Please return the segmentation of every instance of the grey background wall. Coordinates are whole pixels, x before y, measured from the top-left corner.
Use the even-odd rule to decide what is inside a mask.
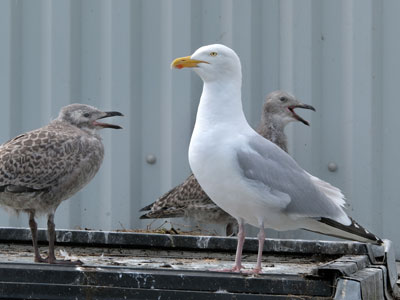
[[[99,173],[89,186],[59,207],[56,217],[57,228],[133,229],[146,226],[138,218],[138,209],[154,200],[161,194],[182,181],[190,172],[187,157],[187,150],[202,85],[200,79],[189,70],[173,71],[168,67],[173,58],[189,55],[200,46],[213,43],[222,43],[234,48],[241,58],[243,67],[243,107],[250,123],[255,126],[260,118],[261,106],[266,94],[276,89],[289,90],[303,101],[316,107],[317,112],[299,112],[311,122],[311,128],[296,123],[289,126],[290,153],[309,172],[341,188],[347,197],[350,213],[361,223],[376,233],[395,242],[400,256],[400,236],[398,232],[400,209],[399,183],[400,165],[399,115],[400,103],[398,92],[400,73],[400,1],[348,0],[338,1],[320,0],[255,0],[251,1],[211,0],[135,0],[70,0],[2,0],[0,4],[0,141],[5,141],[22,132],[42,126],[55,117],[62,106],[76,102],[87,103],[101,108],[123,111],[127,117],[113,121],[125,127],[123,131],[104,130],[103,134],[106,151],[105,161]],[[1,210],[0,226],[27,226],[27,217],[10,215]],[[306,238],[312,235],[303,232],[275,233],[270,231],[269,236]],[[154,165],[146,163],[146,157],[149,153],[158,157]],[[330,172],[326,166],[331,162],[338,164],[337,172]]]

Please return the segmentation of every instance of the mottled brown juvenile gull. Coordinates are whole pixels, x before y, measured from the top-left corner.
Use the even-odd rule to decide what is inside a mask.
[[[215,204],[207,195],[203,190],[192,173],[183,183],[175,187],[166,193],[153,203],[141,209],[141,211],[150,211],[139,218],[143,219],[166,218],[177,218],[182,217],[194,220],[201,223],[208,224],[208,223],[226,225],[226,234],[230,235],[236,231],[237,223],[235,219]],[[292,95],[284,91],[277,90],[268,94],[264,103],[261,121],[258,127],[257,132],[265,138],[276,144],[282,149],[287,152],[287,138],[284,129],[288,123],[295,121],[299,121],[309,126],[309,123],[294,112],[294,108],[301,108],[315,110],[312,106],[304,104],[299,101]]]
[[[55,234],[54,213],[61,202],[69,198],[86,185],[95,175],[99,169],[103,159],[104,149],[101,139],[97,132],[98,129],[107,128],[120,129],[120,126],[98,122],[99,119],[115,116],[123,116],[118,112],[103,112],[91,106],[80,104],[72,104],[62,108],[58,117],[45,126],[18,136],[0,146],[0,204],[19,212],[25,212],[29,214],[29,224],[31,231],[35,258],[35,262],[62,263],[69,263],[76,264],[81,262],[73,262],[56,259],[54,251]],[[47,258],[41,258],[37,244],[37,224],[35,220],[35,215],[46,214],[48,218],[49,253]]]
[[[345,201],[343,195],[338,189],[306,172],[284,151],[257,133],[249,125],[242,110],[241,91],[242,77],[240,59],[232,49],[219,44],[200,47],[192,56],[178,58],[172,62],[172,67],[181,68],[190,67],[200,76],[204,83],[189,149],[189,162],[193,172],[203,189],[217,205],[236,218],[239,224],[238,243],[234,266],[230,271],[240,271],[242,267],[241,260],[245,235],[244,230],[244,223],[259,227],[259,244],[256,268],[252,272],[257,273],[261,272],[261,262],[265,236],[264,227],[282,230],[304,229],[325,234],[379,245],[383,243],[381,239],[365,229],[348,216],[344,209]]]

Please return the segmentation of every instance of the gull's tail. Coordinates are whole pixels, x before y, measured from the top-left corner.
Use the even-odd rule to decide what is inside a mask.
[[[150,211],[139,218],[141,219],[171,218],[186,217],[186,212],[201,204],[207,205],[212,202],[201,188],[193,174],[191,174],[183,183],[173,188],[159,198],[159,199],[143,208],[139,211]]]
[[[329,218],[322,217],[318,219],[313,219],[316,221],[309,224],[304,229],[315,232],[336,237],[346,239],[367,243],[379,245],[383,244],[383,241],[377,236],[370,232],[355,221],[350,217],[351,223],[350,225],[344,225],[336,221]]]
[[[174,205],[167,203],[169,202],[163,201],[158,200],[140,209],[140,211],[149,211],[141,216],[140,215],[140,219],[148,219],[169,218],[175,218],[184,217],[185,215],[185,211],[184,207],[178,207]]]
[[[146,206],[139,210],[140,211],[147,211],[151,210],[153,205],[156,203],[154,202]]]
[[[350,217],[343,211],[343,216],[345,216],[346,221],[350,220],[351,221],[349,225],[345,225],[337,221],[327,217],[313,218],[312,221],[308,222],[304,229],[315,232],[340,238],[375,244],[380,245],[384,242],[381,239],[363,227]],[[342,210],[346,205],[344,196],[339,189],[324,181],[306,172],[316,187],[333,203]]]
[[[140,209],[140,211],[150,211],[140,217],[140,219],[147,219],[170,218],[177,218],[185,216],[185,207],[174,201],[173,196],[177,189],[177,186],[162,196],[156,201]]]
[[[171,207],[172,208],[164,207],[159,207],[158,209],[154,209],[151,204],[141,209],[140,211],[146,211],[151,210],[148,212],[140,216],[140,219],[148,219],[169,218],[174,218],[185,217],[185,211],[183,208],[179,208]]]

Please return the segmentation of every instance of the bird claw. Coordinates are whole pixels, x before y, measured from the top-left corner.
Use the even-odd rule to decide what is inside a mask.
[[[40,263],[56,264],[61,265],[75,265],[80,266],[78,265],[83,265],[83,262],[79,260],[75,261],[67,260],[61,260],[54,258],[49,258],[51,257],[42,258],[41,256],[39,257],[35,257],[35,262]]]
[[[229,270],[232,272],[241,272],[241,269],[244,267],[242,265],[238,266],[236,266],[236,265]]]
[[[242,266],[234,266],[234,267],[226,269],[216,270],[211,270],[209,271],[222,272],[230,272],[246,274],[250,274],[257,275],[261,273],[262,272],[262,268],[256,268],[249,270],[243,270],[244,267]]]
[[[261,273],[262,269],[260,268],[255,268],[251,270],[244,270],[243,273],[249,274],[253,274],[257,275]]]
[[[48,262],[50,263],[48,264],[54,264],[65,265],[69,265],[78,266],[83,265],[83,262],[79,260],[74,261],[68,260],[60,260],[56,259]]]
[[[223,269],[214,270],[210,270],[210,271],[221,272],[231,272],[240,273],[242,268],[244,267],[242,265],[238,266],[236,266],[236,265],[231,268]]]
[[[37,255],[34,260],[35,263],[46,263],[48,262],[48,258],[42,258],[41,256],[37,257]]]

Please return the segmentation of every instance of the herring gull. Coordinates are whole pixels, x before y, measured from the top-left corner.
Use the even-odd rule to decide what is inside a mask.
[[[62,108],[57,118],[44,127],[22,134],[0,146],[0,204],[17,212],[25,212],[29,214],[29,225],[31,230],[35,262],[47,262],[51,264],[80,264],[79,260],[75,262],[56,259],[54,251],[55,234],[54,213],[61,202],[69,198],[90,182],[99,169],[103,159],[104,149],[101,139],[97,132],[98,129],[107,128],[120,129],[120,126],[99,122],[99,119],[115,116],[123,116],[118,112],[103,112],[91,106],[80,104],[72,104]],[[35,215],[47,214],[48,220],[49,251],[47,258],[43,258],[40,254],[37,242],[37,224],[35,220]]]
[[[241,260],[245,235],[244,230],[244,223],[259,227],[259,246],[256,266],[251,272],[256,273],[261,272],[262,253],[265,237],[264,228],[269,227],[278,230],[304,229],[332,236],[380,245],[383,241],[350,218],[344,210],[345,200],[340,190],[306,172],[284,151],[260,135],[249,126],[242,110],[241,91],[242,77],[240,59],[232,49],[220,44],[215,44],[199,48],[190,56],[175,59],[170,66],[178,69],[191,68],[200,76],[204,83],[197,114],[196,121],[189,147],[189,162],[192,170],[201,186],[214,202],[237,220],[239,225],[238,242],[234,266],[230,271],[240,271],[242,267]]]
[[[142,219],[171,218],[177,218],[182,217],[195,220],[195,221],[206,224],[217,224],[226,225],[226,235],[230,236],[237,231],[237,224],[236,219],[217,206],[207,195],[203,190],[192,173],[186,180],[163,195],[156,201],[141,209],[141,211],[150,211],[140,217]],[[297,121],[309,126],[308,122],[295,113],[294,109],[299,108],[315,110],[311,105],[303,104],[292,95],[284,91],[277,90],[268,94],[263,105],[261,120],[256,131],[265,138],[276,144],[282,149],[287,152],[287,138],[284,129],[289,122]]]

